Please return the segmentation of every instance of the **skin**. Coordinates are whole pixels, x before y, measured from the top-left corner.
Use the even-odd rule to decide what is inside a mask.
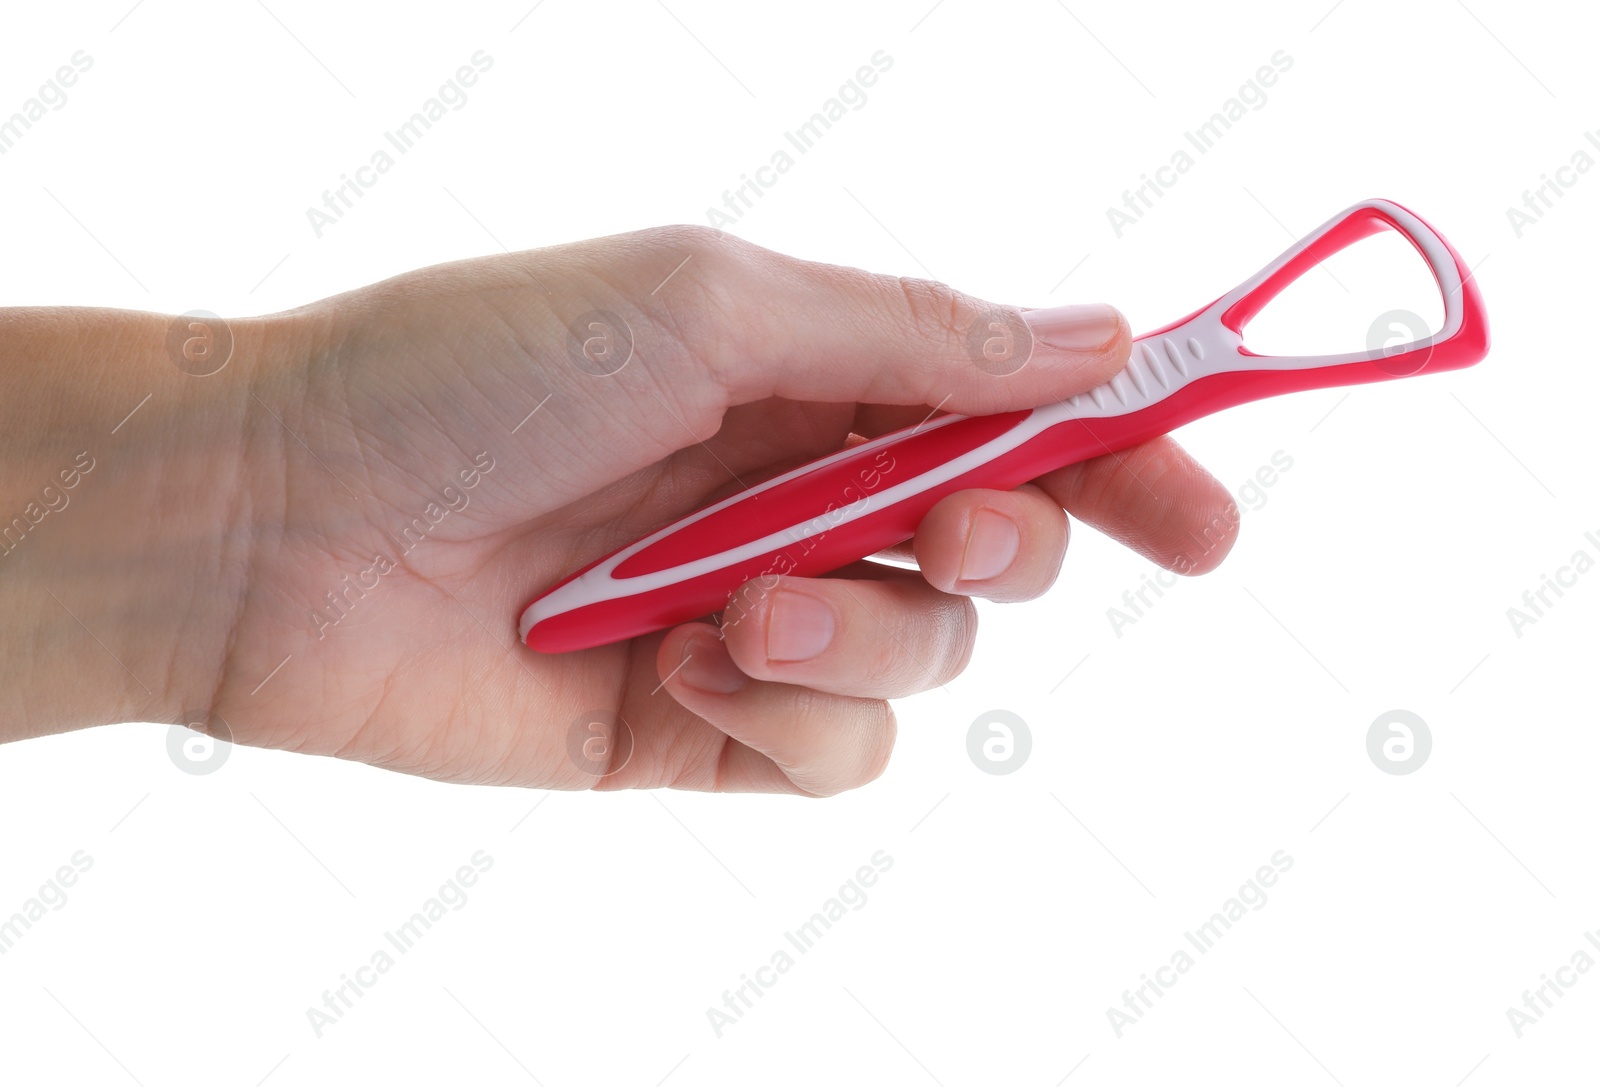
[[[1192,575],[1214,568],[1232,544],[1238,515],[1226,490],[1168,438],[1049,474],[1011,492],[969,490],[943,499],[902,551],[921,572],[864,562],[825,579],[784,578],[720,616],[619,644],[563,655],[538,655],[516,641],[520,606],[575,569],[710,500],[852,442],[925,419],[934,407],[976,415],[1052,402],[1105,381],[1126,362],[1130,333],[1117,316],[1101,346],[1068,350],[1040,342],[1023,368],[1000,377],[972,363],[966,336],[976,320],[1022,312],[970,298],[942,285],[799,261],[703,228],[673,227],[425,269],[280,315],[225,322],[234,348],[222,370],[201,378],[175,366],[168,316],[82,309],[0,309],[0,528],[21,514],[30,528],[1,555],[0,739],[16,739],[123,720],[186,723],[247,744],[347,758],[449,781],[570,789],[662,787],[830,794],[870,782],[886,767],[896,732],[889,700],[948,681],[968,663],[977,629],[972,599],[1028,600],[1051,586],[1066,552],[1069,512],[1164,566]],[[626,367],[605,377],[579,367],[569,327],[595,309],[620,317],[634,344]],[[805,598],[835,619],[835,638],[810,660],[789,659],[805,631]],[[85,454],[94,464],[68,489],[61,475]]]

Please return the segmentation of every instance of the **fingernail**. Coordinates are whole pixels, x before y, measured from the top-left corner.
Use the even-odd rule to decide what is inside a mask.
[[[836,618],[832,607],[826,602],[808,593],[780,589],[773,597],[768,618],[767,658],[775,662],[799,662],[813,659],[825,651],[833,639],[836,628]]]
[[[1014,521],[1004,515],[988,509],[981,509],[974,516],[969,532],[958,575],[959,581],[984,581],[998,576],[1007,570],[1015,560],[1020,548],[1020,533]]]
[[[735,693],[746,685],[748,678],[732,660],[723,641],[714,635],[697,635],[685,643],[683,660],[678,673],[684,683],[699,690],[711,693],[726,694]]]
[[[1072,351],[1092,351],[1104,348],[1115,339],[1121,328],[1120,314],[1113,306],[1096,303],[1065,306],[1027,311],[1022,315],[1036,341],[1060,349]]]

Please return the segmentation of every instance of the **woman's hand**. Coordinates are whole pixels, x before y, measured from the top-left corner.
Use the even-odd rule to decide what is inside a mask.
[[[116,395],[77,392],[63,360],[50,398],[28,383],[27,398],[69,426],[42,443],[67,461],[93,438],[105,451],[66,512],[0,563],[0,599],[9,589],[47,633],[92,659],[98,678],[57,710],[43,697],[8,703],[10,736],[111,719],[208,721],[245,743],[339,756],[446,780],[563,788],[663,787],[832,793],[871,781],[888,761],[896,725],[887,700],[949,681],[969,660],[976,628],[972,596],[1015,601],[1041,594],[1055,579],[1067,544],[1067,510],[1169,568],[1203,573],[1227,553],[1238,521],[1227,492],[1168,439],[1052,473],[1014,491],[963,491],[936,505],[910,543],[921,573],[865,562],[828,579],[786,577],[727,617],[581,652],[544,657],[517,642],[515,620],[529,598],[584,564],[709,501],[845,445],[949,410],[976,415],[1054,402],[1108,380],[1128,359],[1129,329],[1109,306],[1023,312],[965,297],[941,285],[792,260],[707,229],[682,226],[431,268],[271,318],[226,323],[234,354],[219,373],[194,378],[163,357],[121,368]],[[138,315],[19,310],[0,317],[4,354],[62,349],[45,314],[121,324],[110,340],[137,358],[165,354],[166,323]],[[114,436],[92,426],[149,385],[153,399]],[[14,407],[0,423],[28,424]]]

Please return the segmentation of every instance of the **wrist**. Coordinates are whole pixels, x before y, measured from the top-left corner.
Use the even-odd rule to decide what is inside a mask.
[[[272,483],[257,470],[282,444],[281,427],[253,402],[256,382],[292,372],[295,322],[278,317],[193,324],[156,314],[76,309],[0,310],[0,583],[7,647],[0,665],[0,740],[119,721],[205,720],[224,671],[231,635],[248,595],[250,556],[256,520],[273,499]]]

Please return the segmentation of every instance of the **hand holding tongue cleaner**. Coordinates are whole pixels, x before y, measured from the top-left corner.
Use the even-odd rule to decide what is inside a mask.
[[[690,514],[585,568],[536,598],[522,614],[518,633],[531,648],[544,652],[570,651],[614,642],[719,612],[743,584],[787,574],[818,576],[907,539],[931,507],[949,493],[968,488],[1009,489],[1057,468],[1134,446],[1207,414],[1247,401],[1300,390],[1370,382],[1471,366],[1487,354],[1488,334],[1482,298],[1463,261],[1448,242],[1415,214],[1387,200],[1369,200],[1341,213],[1300,241],[1251,279],[1185,319],[1135,339],[1129,364],[1109,382],[1056,404],[988,416],[942,416],[829,455]],[[1395,348],[1305,357],[1262,356],[1243,348],[1241,328],[1289,284],[1333,254],[1385,227],[1400,232],[1426,258],[1443,296],[1444,322],[1438,334]]]

